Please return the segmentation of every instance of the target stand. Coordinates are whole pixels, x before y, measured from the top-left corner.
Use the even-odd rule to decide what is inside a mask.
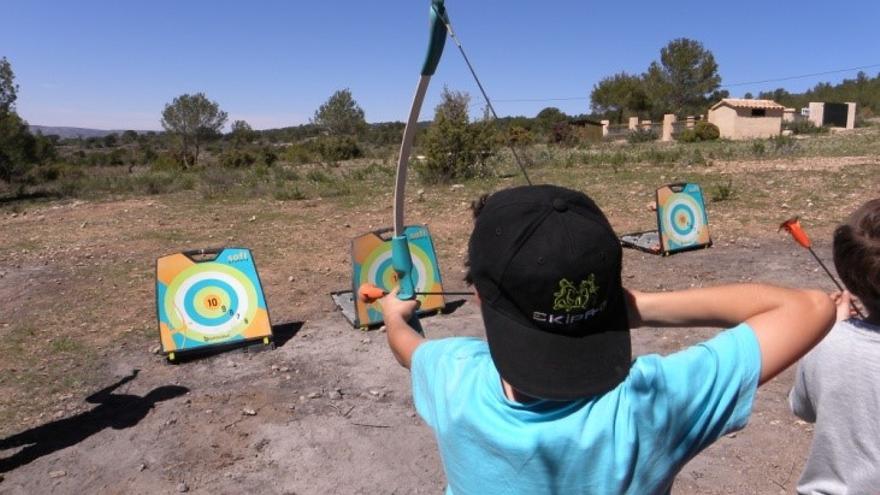
[[[351,290],[333,292],[331,296],[345,318],[356,328],[369,329],[380,325],[384,322],[379,301],[367,304],[356,297],[358,287],[365,283],[370,283],[388,292],[397,286],[397,275],[392,266],[390,234],[391,230],[386,228],[365,234],[352,240],[351,245],[353,273]],[[405,231],[413,261],[413,272],[416,292],[443,292],[440,272],[431,236],[426,226],[406,226]],[[438,294],[416,296],[421,304],[417,314],[423,315],[442,311],[446,304],[444,297]]]
[[[637,249],[654,254],[668,255],[684,251],[710,247],[712,243],[709,231],[707,214],[700,185],[693,183],[677,183],[659,187],[656,192],[656,211],[658,227],[656,231],[638,232],[621,236],[623,246]]]
[[[253,256],[247,248],[224,248],[222,249],[189,251],[161,257],[157,261],[156,297],[160,339],[162,350],[170,361],[188,353],[215,351],[261,341],[267,345],[271,343],[272,333],[268,311]]]

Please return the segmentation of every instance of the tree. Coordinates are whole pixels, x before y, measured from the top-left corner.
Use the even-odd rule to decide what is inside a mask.
[[[364,112],[353,98],[348,88],[337,91],[323,104],[315,112],[312,123],[322,128],[331,135],[340,136],[351,136],[360,134],[367,128]]]
[[[246,121],[242,120],[237,120],[232,123],[230,131],[230,136],[235,146],[238,147],[250,143],[256,139],[256,133]]]
[[[197,166],[201,144],[208,139],[217,135],[227,121],[227,113],[220,110],[217,103],[208,99],[202,92],[194,95],[184,94],[174,99],[172,103],[166,105],[162,113],[161,123],[164,129],[171,134],[180,137],[184,167],[191,166],[187,161],[192,152],[192,166]]]
[[[643,80],[638,76],[629,74],[625,71],[603,79],[595,85],[591,93],[591,109],[596,113],[614,116],[614,120],[619,124],[623,122],[624,113],[629,113],[637,115],[650,109],[650,105]]]
[[[553,127],[562,122],[568,122],[568,116],[556,107],[546,107],[537,114],[535,118],[539,130],[546,133],[553,129]]]
[[[494,154],[497,141],[492,122],[486,119],[471,123],[468,114],[470,97],[467,93],[454,91],[444,87],[441,97],[441,101],[435,109],[434,121],[426,133],[421,146],[427,159],[416,167],[423,181],[430,183],[435,182],[446,182],[456,179],[464,179],[477,176],[484,172],[487,159]]]
[[[14,111],[14,105],[17,98],[18,86],[14,81],[14,74],[12,70],[11,65],[4,56],[0,61],[0,113],[6,113]]]
[[[33,164],[44,158],[51,159],[54,155],[54,144],[50,141],[41,137],[38,141],[30,132],[27,124],[15,111],[15,103],[19,87],[14,80],[14,73],[10,64],[4,56],[0,61],[0,180],[11,183],[24,177]]]
[[[658,117],[664,113],[674,113],[697,114],[704,112],[710,103],[709,96],[720,87],[721,78],[718,74],[718,66],[712,53],[703,47],[702,43],[685,38],[681,38],[670,41],[662,50],[659,63],[656,61],[652,62],[644,76],[647,93],[651,101],[654,116]]]

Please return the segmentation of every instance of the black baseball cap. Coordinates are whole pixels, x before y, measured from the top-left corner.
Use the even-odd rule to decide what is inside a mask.
[[[481,309],[492,359],[501,376],[516,389],[530,396],[554,400],[570,400],[592,396],[614,388],[627,376],[632,360],[629,327],[621,279],[622,251],[620,243],[604,214],[592,200],[580,192],[556,186],[543,185],[512,188],[493,193],[485,202],[476,220],[469,244],[470,275],[482,302]]]

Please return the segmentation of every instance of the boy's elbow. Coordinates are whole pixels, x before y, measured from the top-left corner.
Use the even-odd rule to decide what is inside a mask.
[[[808,299],[809,307],[811,309],[813,318],[819,323],[822,329],[822,336],[833,326],[835,320],[835,315],[836,309],[834,304],[830,297],[825,293],[819,290],[806,290],[805,292]]]

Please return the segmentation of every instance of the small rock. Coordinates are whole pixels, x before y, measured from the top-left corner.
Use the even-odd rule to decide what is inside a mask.
[[[205,412],[205,414],[212,414],[213,412],[213,410],[211,409],[207,409],[203,412]]]
[[[153,346],[152,346],[150,350],[151,353],[154,354],[160,354],[162,349],[161,345],[157,344]]]
[[[249,222],[254,222],[256,220],[256,216],[255,215],[249,218]]]
[[[370,395],[377,396],[379,396],[381,392],[379,390],[373,389],[371,389],[368,391]]]
[[[242,410],[242,413],[247,416],[255,416],[257,413],[254,409],[246,407]]]
[[[283,366],[278,369],[278,370],[283,373],[287,373],[289,371],[289,367],[285,366]]]
[[[450,188],[451,190],[455,190],[462,189],[465,187],[463,184],[453,184]]]
[[[415,418],[416,414],[415,412],[411,411],[410,410],[407,414],[407,416],[411,418]]]
[[[337,388],[329,392],[328,397],[331,400],[338,400],[342,398],[342,396],[341,389]]]
[[[145,463],[141,463],[138,467],[138,471],[142,471],[146,470],[147,467]]]
[[[289,281],[287,282],[292,282],[294,281],[294,277],[293,276],[289,276],[287,280]]]
[[[177,484],[177,490],[179,493],[183,493],[188,492],[189,488],[187,484],[185,482],[181,482]]]
[[[737,434],[736,432],[733,432],[727,435],[726,434],[727,438],[736,438]]]
[[[365,338],[361,340],[362,345],[363,344],[369,344],[371,343],[371,339],[369,338]]]
[[[309,393],[307,397],[310,399],[313,399],[320,398],[322,394],[321,393],[316,391],[317,392],[313,392]]]
[[[786,203],[784,203],[779,207],[783,209],[788,209],[789,207],[790,206]]]
[[[58,478],[66,476],[67,472],[62,470],[58,470],[56,471],[52,471],[49,473],[49,477],[52,478]]]

